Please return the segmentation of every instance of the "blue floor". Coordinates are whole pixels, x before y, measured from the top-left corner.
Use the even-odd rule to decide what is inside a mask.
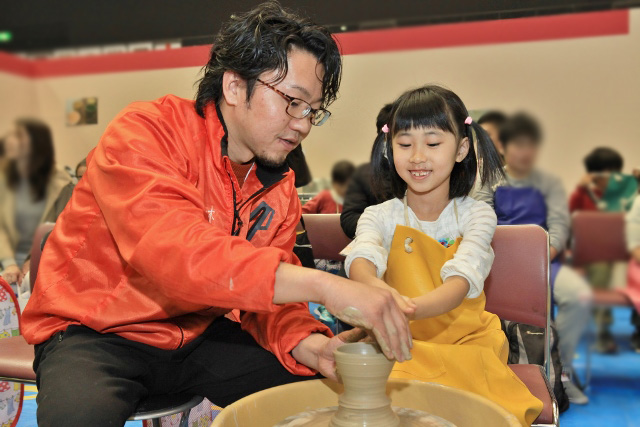
[[[591,402],[585,406],[572,405],[570,409],[560,416],[561,427],[589,427],[593,426],[632,427],[640,427],[640,354],[635,353],[630,349],[629,340],[632,330],[630,323],[630,310],[625,308],[614,309],[615,322],[612,331],[616,335],[620,350],[618,355],[602,355],[592,352],[592,376],[591,385],[587,392]],[[21,417],[16,427],[36,427],[35,413],[36,411],[35,390],[25,392],[25,400]],[[574,366],[580,379],[584,380],[586,372],[586,340],[584,340],[576,357]],[[142,422],[127,422],[126,427],[142,427]]]
[[[569,410],[561,415],[560,419],[562,427],[568,427],[613,426],[617,427],[630,426],[640,426],[640,354],[633,352],[629,345],[629,338],[634,329],[630,324],[631,309],[619,308],[614,310],[615,322],[612,331],[616,337],[619,347],[619,353],[615,355],[605,355],[593,353],[591,358],[592,374],[591,384],[587,392],[591,402],[584,406],[572,405]],[[574,366],[581,380],[584,380],[586,372],[586,345],[583,341],[576,360]]]

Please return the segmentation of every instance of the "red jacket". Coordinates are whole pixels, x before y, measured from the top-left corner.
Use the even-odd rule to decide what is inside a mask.
[[[588,211],[599,210],[599,209],[591,194],[589,192],[584,186],[578,186],[570,196],[569,201],[569,209],[571,213],[578,211]],[[593,190],[593,196],[600,198],[602,193],[597,190]]]
[[[333,198],[330,190],[323,190],[306,203],[302,208],[302,212],[306,214],[334,214],[342,212],[342,205],[337,204]]]
[[[29,343],[41,343],[70,324],[82,324],[102,333],[115,333],[125,338],[165,349],[179,348],[200,335],[215,318],[234,309],[242,310],[241,324],[264,348],[274,353],[291,373],[309,376],[313,371],[295,361],[289,352],[312,332],[331,333],[312,317],[305,303],[273,305],[275,272],[281,262],[300,264],[292,252],[301,209],[294,184],[294,176],[287,166],[277,170],[254,167],[240,190],[226,153],[226,130],[213,104],[208,107],[204,120],[196,114],[193,101],[167,95],[155,101],[132,103],[110,123],[97,146],[88,156],[88,169],[58,221],[42,256],[35,288],[23,316],[22,332]],[[234,193],[238,217],[234,237]]]

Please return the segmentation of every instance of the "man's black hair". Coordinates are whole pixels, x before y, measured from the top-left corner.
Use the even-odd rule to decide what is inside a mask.
[[[485,113],[478,119],[477,123],[481,125],[487,123],[491,124],[499,128],[507,121],[507,115],[500,111],[496,110],[492,110]]]
[[[534,118],[525,113],[517,113],[511,117],[500,127],[499,136],[500,141],[505,148],[513,140],[521,137],[525,137],[531,140],[533,143],[538,144],[542,141],[542,131],[540,126]]]
[[[467,124],[468,111],[461,99],[451,90],[435,85],[427,85],[404,93],[393,104],[388,123],[389,133],[380,132],[374,144],[372,155],[372,183],[375,194],[382,195],[388,187],[394,197],[402,198],[407,190],[407,184],[398,174],[394,165],[392,142],[393,136],[402,131],[414,128],[435,128],[454,134],[458,142],[467,136],[469,140],[469,150],[465,158],[460,162],[455,163],[450,178],[449,198],[463,197],[468,195],[475,183],[478,169],[475,149],[477,145],[478,157],[484,161],[480,174],[482,184],[492,183],[503,174],[500,158],[491,139],[481,126],[474,122]]]
[[[327,29],[312,23],[309,19],[300,17],[285,10],[275,1],[269,1],[244,14],[234,15],[224,24],[215,38],[210,54],[210,58],[204,69],[204,75],[199,83],[195,105],[196,110],[203,118],[205,106],[211,103],[219,103],[223,95],[222,86],[223,76],[226,71],[233,71],[247,82],[247,102],[251,97],[256,81],[264,72],[277,70],[277,77],[270,83],[277,83],[286,77],[288,70],[288,53],[295,47],[308,52],[315,56],[324,69],[324,75],[322,79],[322,108],[326,107],[336,99],[340,83],[342,63],[338,46]]]
[[[351,162],[346,160],[342,160],[334,164],[332,168],[331,174],[331,178],[332,182],[339,184],[344,184],[348,182],[354,174],[355,170],[355,165]]]
[[[599,147],[595,149],[584,158],[585,169],[590,173],[607,172],[621,172],[623,168],[623,158],[616,150],[606,147]]]

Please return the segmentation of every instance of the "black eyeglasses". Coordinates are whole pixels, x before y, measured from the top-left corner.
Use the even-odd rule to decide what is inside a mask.
[[[329,111],[321,108],[319,109],[315,109],[307,102],[301,99],[290,96],[272,86],[272,85],[265,82],[260,79],[255,79],[281,96],[288,101],[288,105],[286,108],[286,113],[291,117],[300,119],[310,117],[311,124],[315,126],[320,126],[326,122],[326,120],[332,115]]]

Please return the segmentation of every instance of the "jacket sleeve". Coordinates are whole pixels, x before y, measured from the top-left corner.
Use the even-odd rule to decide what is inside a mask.
[[[331,336],[330,329],[318,321],[312,316],[306,303],[283,304],[274,311],[267,313],[243,312],[241,316],[241,322],[242,328],[251,334],[261,346],[275,355],[283,366],[290,372],[296,375],[314,375],[315,371],[299,363],[291,356],[291,352],[303,339],[316,332]],[[290,255],[286,262],[293,264],[300,265],[300,263],[293,253],[293,249],[296,234],[295,230],[300,217],[300,205],[295,188],[293,188],[286,221],[281,226],[271,245],[280,248]]]
[[[554,247],[559,253],[564,250],[569,236],[571,222],[566,194],[562,183],[558,177],[548,175],[548,190],[545,194],[545,200],[547,207],[547,224],[550,241],[550,246]]]
[[[136,272],[157,286],[159,292],[176,301],[203,306],[264,312],[278,310],[278,306],[273,303],[275,272],[281,262],[290,260],[290,254],[277,247],[257,248],[241,237],[233,237],[220,228],[209,224],[204,213],[204,202],[194,183],[188,179],[195,166],[188,159],[197,158],[197,153],[188,153],[194,148],[190,138],[185,140],[180,128],[164,122],[160,115],[130,108],[109,125],[89,162],[86,176],[97,203],[122,258]]]
[[[367,185],[364,177],[366,170],[363,168],[359,168],[348,186],[344,200],[343,209],[340,218],[341,226],[346,235],[351,239],[355,238],[358,221],[360,217],[369,204],[366,192],[364,186]]]

